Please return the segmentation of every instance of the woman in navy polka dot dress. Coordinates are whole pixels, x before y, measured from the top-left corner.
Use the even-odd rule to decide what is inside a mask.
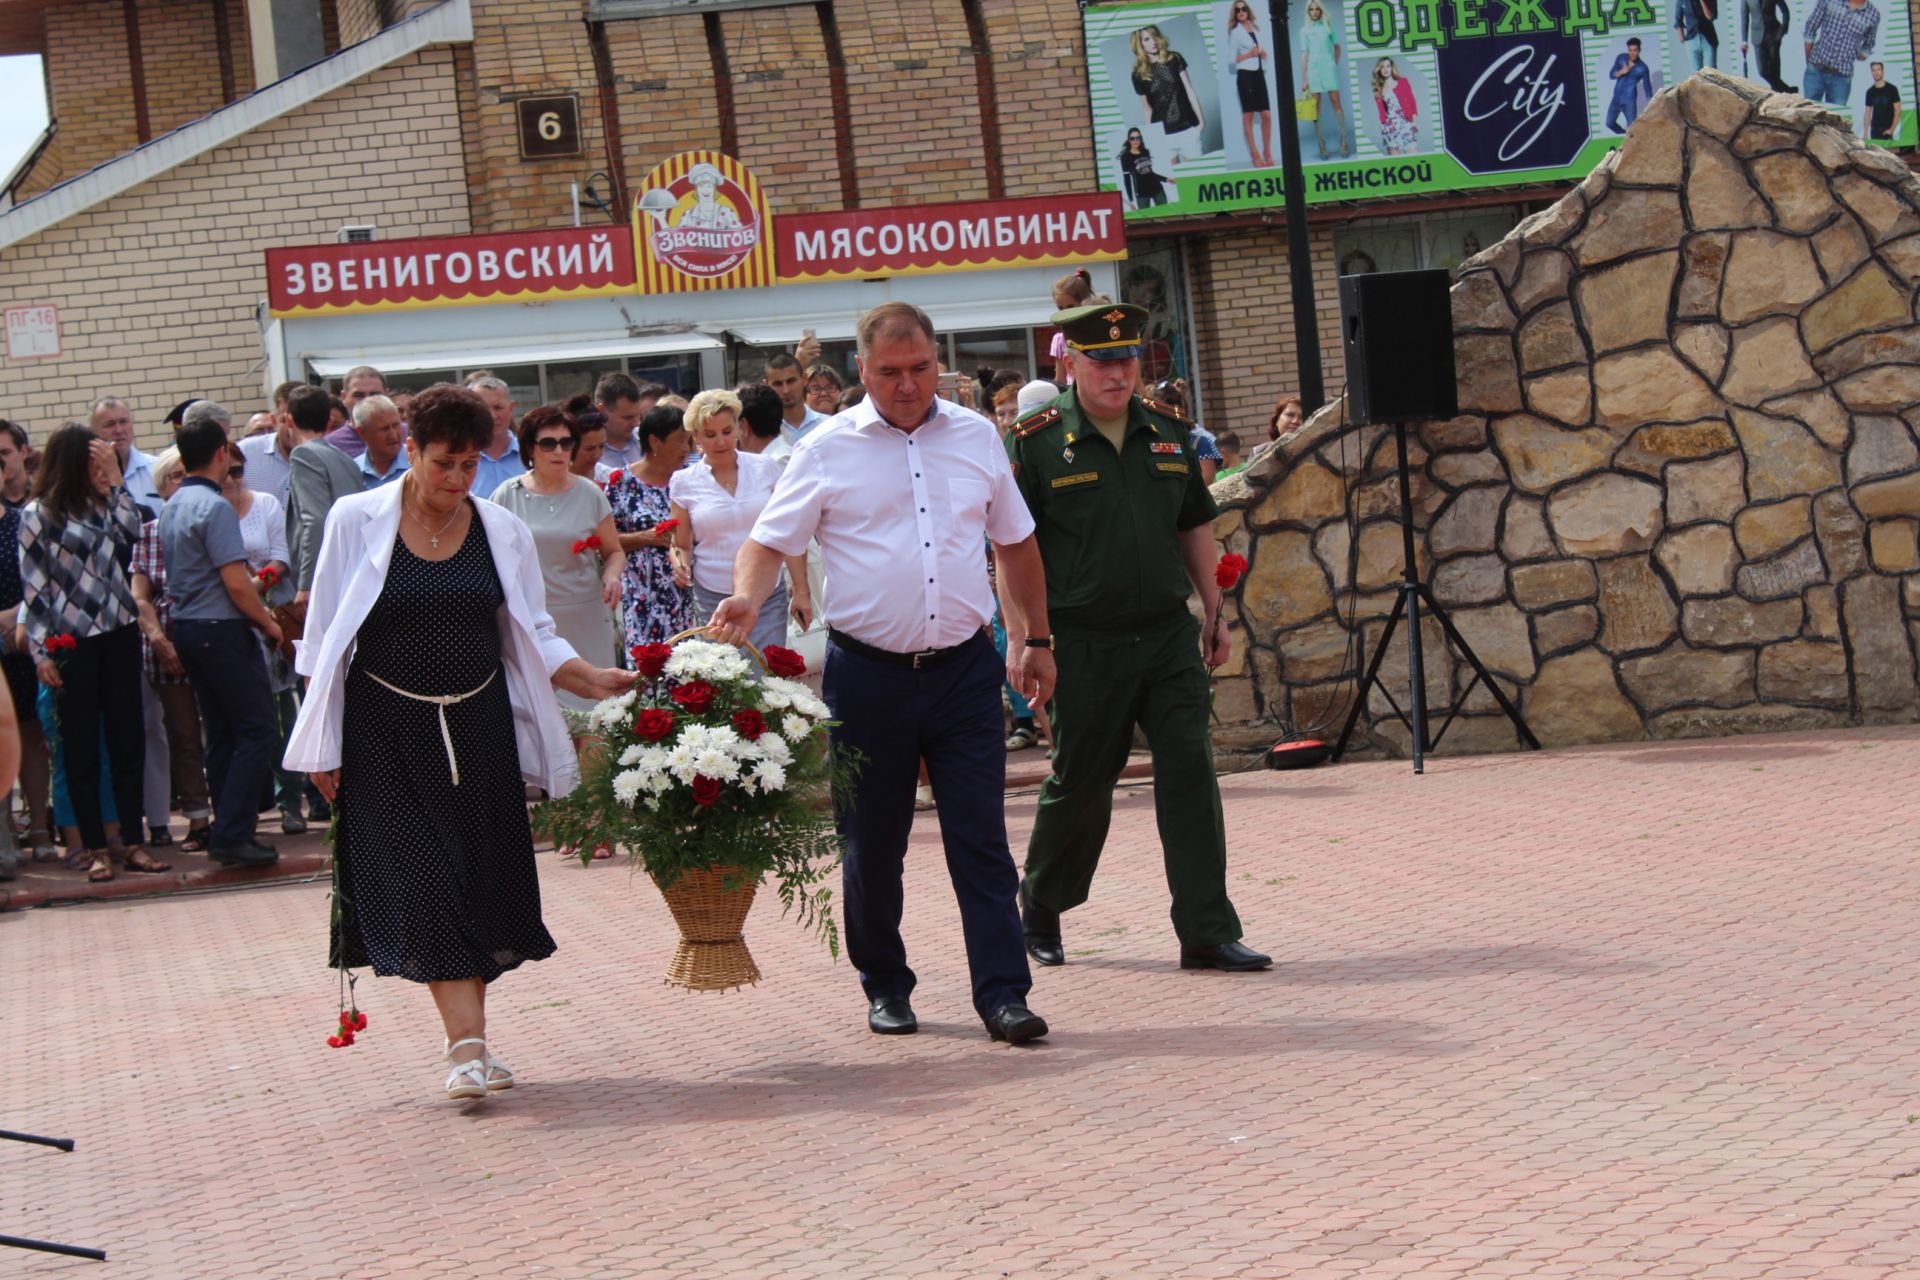
[[[411,468],[402,482],[336,502],[327,524],[296,667],[312,681],[287,751],[286,765],[308,772],[330,802],[337,796],[340,905],[333,942],[333,961],[429,984],[446,1029],[449,1098],[481,1097],[512,1086],[513,1072],[487,1050],[486,986],[523,962],[550,956],[556,946],[544,923],[522,781],[565,795],[577,781],[577,765],[553,689],[599,700],[630,688],[633,674],[589,666],[553,631],[531,533],[510,511],[466,494],[493,426],[484,402],[470,392],[442,384],[415,398],[408,446]]]

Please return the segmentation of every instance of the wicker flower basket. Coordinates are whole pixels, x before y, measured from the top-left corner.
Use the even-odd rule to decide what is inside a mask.
[[[682,935],[664,978],[668,984],[694,991],[723,991],[757,983],[761,975],[745,943],[742,929],[758,888],[758,879],[732,888],[725,887],[732,869],[686,870],[669,886],[656,881]]]

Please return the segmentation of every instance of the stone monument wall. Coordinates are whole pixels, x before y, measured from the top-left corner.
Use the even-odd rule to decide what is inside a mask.
[[[1575,190],[1464,266],[1451,295],[1462,416],[1419,425],[1411,459],[1420,573],[1548,746],[1920,718],[1914,647],[1920,636],[1920,345],[1920,185],[1896,156],[1857,141],[1838,118],[1803,100],[1707,71],[1655,97],[1614,154]],[[1216,487],[1223,547],[1249,557],[1251,569],[1228,603],[1237,642],[1215,688],[1225,739],[1262,737],[1277,722],[1334,733],[1393,601],[1402,558],[1392,431],[1344,426],[1339,400]],[[1441,751],[1510,750],[1518,741],[1485,690],[1473,691]],[[1429,699],[1445,708],[1473,674],[1425,628]],[[1404,752],[1409,738],[1374,690],[1361,723],[1377,746]],[[1407,684],[1404,642],[1393,643],[1382,673],[1403,706]]]

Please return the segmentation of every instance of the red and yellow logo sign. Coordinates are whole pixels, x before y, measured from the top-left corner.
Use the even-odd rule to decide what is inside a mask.
[[[656,167],[637,188],[633,215],[634,253],[640,294],[769,286],[775,282],[771,221],[763,192],[750,172],[732,158],[716,152],[692,151],[675,156]]]

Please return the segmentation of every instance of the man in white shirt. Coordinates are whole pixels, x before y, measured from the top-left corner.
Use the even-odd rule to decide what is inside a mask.
[[[90,427],[99,435],[115,446],[122,470],[124,487],[148,519],[156,518],[162,506],[153,482],[151,457],[134,446],[134,423],[128,403],[118,397],[108,396],[95,400],[90,409]]]
[[[494,434],[488,445],[482,450],[470,493],[474,496],[490,499],[497,488],[507,480],[525,474],[527,469],[521,458],[514,430],[513,411],[515,407],[509,388],[503,380],[489,374],[469,376],[466,386],[483,400],[493,417]]]
[[[768,360],[763,379],[779,396],[782,404],[784,421],[782,436],[790,444],[796,444],[820,424],[828,420],[828,416],[812,408],[806,401],[806,377],[800,362],[794,355],[782,352]]]
[[[852,802],[840,815],[847,947],[869,1001],[868,1029],[880,1035],[918,1030],[909,1000],[915,981],[900,934],[903,861],[912,824],[916,773],[924,756],[935,791],[949,870],[961,910],[976,1009],[993,1039],[1021,1043],[1047,1035],[1047,1023],[1025,1006],[1031,980],[1016,904],[1017,882],[1004,824],[1005,763],[999,694],[1002,675],[1041,702],[1054,684],[1041,563],[1030,517],[992,423],[935,395],[939,363],[931,321],[916,307],[892,301],[867,312],[858,325],[860,369],[870,397],[802,441],[734,563],[734,591],[711,615],[716,638],[738,644],[750,631],[783,563],[817,537],[831,590],[824,694],[840,724],[832,731],[836,749],[856,751],[861,765]],[[1015,600],[1037,638],[1002,668],[986,629],[994,609],[985,556],[985,541],[994,543],[1002,591]]]
[[[402,477],[409,465],[403,444],[404,436],[398,408],[385,395],[372,395],[362,400],[353,410],[353,425],[364,446],[363,452],[353,461],[366,478],[364,484],[369,491]]]
[[[606,439],[600,463],[596,466],[596,478],[602,480],[613,470],[637,466],[643,457],[641,441],[635,436],[635,427],[666,391],[654,382],[643,387],[625,373],[610,373],[599,379],[594,392],[595,407],[606,418]]]
[[[782,433],[782,405],[776,392],[765,383],[743,383],[734,390],[742,405],[740,420],[742,428],[737,447],[743,451],[761,454],[785,466],[794,451]]]

